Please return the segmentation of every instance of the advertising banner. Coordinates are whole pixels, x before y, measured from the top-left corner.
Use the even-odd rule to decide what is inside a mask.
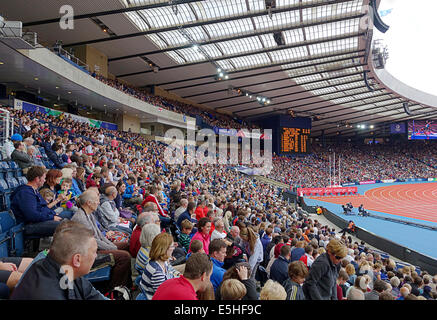
[[[356,185],[356,183],[343,183],[342,186],[352,186]]]
[[[296,193],[300,196],[319,194],[319,195],[329,193],[339,194],[338,193],[342,194],[353,193],[357,193],[357,187],[351,187],[343,187],[323,188],[298,188]]]
[[[361,185],[374,184],[377,182],[373,180],[369,180],[371,181],[363,181],[359,183]]]

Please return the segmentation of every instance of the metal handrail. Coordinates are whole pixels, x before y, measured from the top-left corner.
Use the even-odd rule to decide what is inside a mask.
[[[90,67],[85,63],[76,57],[72,54],[65,50],[60,46],[56,46],[51,48],[50,49],[50,50],[57,54],[62,56],[70,60],[74,63],[81,67],[83,67],[88,71],[90,71]]]

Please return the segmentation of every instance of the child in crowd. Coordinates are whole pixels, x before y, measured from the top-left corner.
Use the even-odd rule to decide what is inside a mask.
[[[188,253],[190,244],[191,239],[190,235],[194,225],[187,219],[186,219],[182,221],[181,226],[182,229],[180,234],[178,236],[178,242],[180,246],[180,247],[184,248]]]
[[[73,194],[71,189],[72,185],[72,179],[70,178],[64,178],[61,182],[61,188],[58,192],[58,194],[64,194],[66,199],[65,200],[61,202],[60,207],[64,210],[70,210],[74,212],[75,212],[79,209],[78,208],[75,204],[75,200],[72,196],[72,193]]]
[[[286,300],[305,300],[305,296],[302,287],[303,282],[304,283],[305,279],[308,274],[308,269],[303,262],[299,260],[300,261],[295,261],[290,263],[288,267],[288,273],[289,277],[284,283],[284,287],[287,293],[287,297]]]
[[[203,246],[203,243],[199,240],[193,240],[191,243],[190,248],[191,250],[192,251],[187,254],[186,259],[187,259],[192,255],[190,254],[198,252],[205,253]]]
[[[55,199],[55,195],[53,191],[48,188],[44,188],[39,191],[42,197],[46,202],[49,206]],[[65,210],[61,207],[56,207],[52,209],[57,213],[55,214],[59,214]],[[56,206],[56,203],[55,204]]]
[[[244,284],[240,281],[236,279],[228,279],[224,281],[223,282],[220,288],[221,301],[222,300],[240,300],[246,295],[247,291],[247,290]]]

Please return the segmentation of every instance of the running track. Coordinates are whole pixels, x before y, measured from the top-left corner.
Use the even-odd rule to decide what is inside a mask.
[[[315,197],[310,197],[311,199],[323,201],[341,205],[350,202],[357,208],[362,203],[365,209],[400,216],[433,222],[437,222],[437,183],[425,183],[423,184],[409,184],[393,185],[375,188],[365,191],[364,195],[352,196],[337,196]]]

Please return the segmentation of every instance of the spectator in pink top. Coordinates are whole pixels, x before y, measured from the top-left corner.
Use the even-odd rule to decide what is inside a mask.
[[[209,254],[208,250],[210,241],[210,235],[209,235],[211,227],[211,222],[208,218],[204,217],[199,220],[197,225],[198,229],[198,230],[194,235],[191,240],[190,245],[190,249],[191,247],[191,242],[194,240],[199,240],[202,242],[204,250],[206,254]],[[190,250],[189,252],[191,252],[191,249]]]

